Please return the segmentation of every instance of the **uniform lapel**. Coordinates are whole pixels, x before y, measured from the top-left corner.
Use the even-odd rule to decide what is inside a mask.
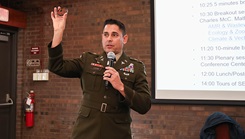
[[[95,59],[97,64],[100,64],[104,66],[105,68],[107,65],[107,59],[105,51],[104,53],[103,53],[96,58]]]

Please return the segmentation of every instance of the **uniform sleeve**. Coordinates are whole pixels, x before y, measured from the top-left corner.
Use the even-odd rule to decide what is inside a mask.
[[[60,44],[56,47],[55,48],[51,48],[52,41],[50,44],[49,42],[48,49],[49,59],[48,68],[50,71],[58,75],[63,77],[74,78],[79,78],[81,77],[82,67],[83,63],[82,58],[73,59],[69,60],[64,60],[63,57],[63,50],[61,44]]]
[[[130,108],[141,114],[145,114],[146,113],[150,110],[151,106],[151,99],[149,87],[146,77],[145,68],[143,64],[144,63],[140,63],[136,71],[136,76],[135,83],[133,87],[134,88],[131,88],[125,85],[124,87],[126,96],[124,101],[130,106]]]

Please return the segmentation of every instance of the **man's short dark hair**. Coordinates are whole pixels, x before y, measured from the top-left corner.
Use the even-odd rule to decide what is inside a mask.
[[[117,25],[122,32],[123,36],[126,35],[126,30],[125,25],[121,22],[115,19],[108,19],[104,21],[103,30],[104,28],[107,24],[113,25],[111,24],[113,24]]]

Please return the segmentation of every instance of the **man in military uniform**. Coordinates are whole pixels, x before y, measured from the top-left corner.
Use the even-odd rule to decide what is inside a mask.
[[[137,60],[131,58],[124,53],[123,47],[127,42],[128,38],[124,24],[117,20],[111,19],[106,20],[104,23],[102,35],[102,43],[104,52],[100,55],[88,52],[84,52],[79,59],[63,60],[63,51],[61,43],[68,13],[61,15],[57,13],[61,8],[56,6],[51,13],[51,17],[53,22],[54,33],[52,42],[48,45],[49,55],[49,70],[54,73],[63,77],[76,78],[80,78],[82,90],[83,90],[83,98],[78,118],[77,119],[72,134],[72,139],[131,139],[131,131],[130,127],[131,123],[130,108],[141,114],[144,114],[148,112],[151,106],[149,86],[146,78],[146,74],[144,64]],[[110,67],[108,63],[107,53],[114,52],[116,59],[113,67]],[[105,86],[105,81],[109,82],[109,87]]]

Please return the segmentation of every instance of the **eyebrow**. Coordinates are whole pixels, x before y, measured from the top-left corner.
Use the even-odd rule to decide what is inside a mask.
[[[112,34],[116,34],[114,33],[119,34],[119,32],[113,31]],[[108,33],[110,32],[105,31],[104,30],[103,34],[106,33],[110,34]]]

